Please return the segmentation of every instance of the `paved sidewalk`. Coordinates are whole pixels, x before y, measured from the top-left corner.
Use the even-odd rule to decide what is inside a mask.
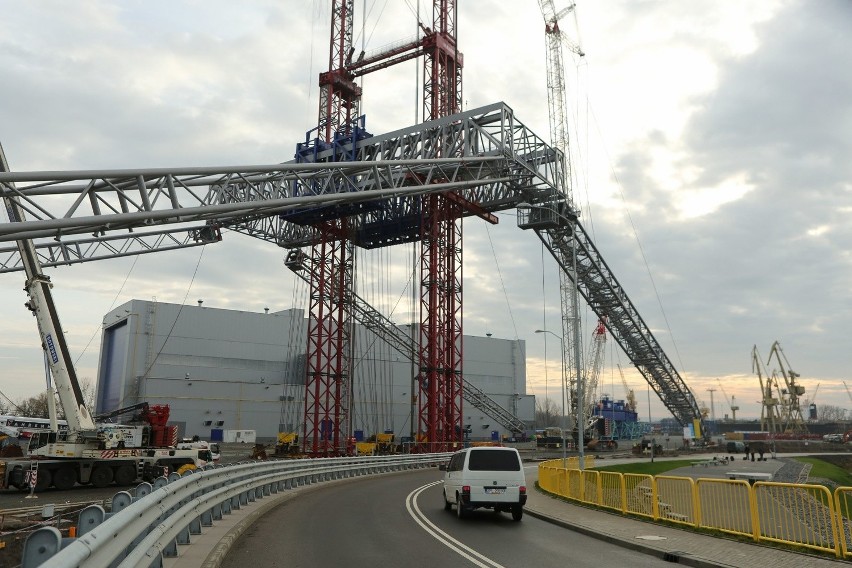
[[[596,538],[684,565],[702,568],[717,567],[729,567],[814,568],[848,566],[852,563],[813,555],[784,551],[757,544],[751,544],[644,521],[581,506],[553,497],[537,489],[530,489],[526,508],[527,514],[543,519]]]

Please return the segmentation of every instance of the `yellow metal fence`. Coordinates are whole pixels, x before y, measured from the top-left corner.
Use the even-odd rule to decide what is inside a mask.
[[[550,460],[539,465],[539,485],[543,490],[568,499],[620,512],[697,528],[712,529],[766,543],[777,542],[831,553],[846,559],[852,557],[849,519],[852,515],[852,487],[839,487],[832,494],[825,486],[817,485],[758,482],[751,486],[746,480],[694,479],[689,477],[657,476],[595,471],[593,461],[586,457],[586,469],[580,471],[576,458],[565,460]]]

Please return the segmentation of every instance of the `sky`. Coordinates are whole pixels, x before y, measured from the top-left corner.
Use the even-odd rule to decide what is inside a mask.
[[[576,31],[569,17],[561,30],[581,43],[586,57],[564,57],[571,123],[572,190],[584,224],[607,263],[693,393],[718,419],[730,414],[730,398],[740,408],[737,417],[760,417],[760,386],[751,366],[754,345],[765,363],[775,340],[806,388],[805,401],[852,409],[852,397],[846,390],[852,310],[852,223],[852,102],[848,55],[852,50],[852,6],[847,1],[613,1],[578,3]],[[0,1],[0,70],[0,138],[13,171],[256,164],[286,161],[317,121],[318,73],[328,68],[329,3],[325,1],[82,1],[71,10],[57,0]],[[223,242],[201,248],[49,269],[60,316],[81,379],[95,380],[103,314],[134,297],[257,312],[306,306],[304,288],[283,266],[284,249],[227,231]],[[496,226],[464,221],[464,333],[526,340],[528,393],[559,399],[559,339],[535,329],[561,334],[555,265],[533,234],[517,229],[513,212],[505,212]],[[458,39],[464,58],[464,105],[467,110],[504,100],[524,124],[549,139],[543,20],[536,0],[459,0]],[[0,392],[14,400],[34,395],[45,385],[36,324],[25,307],[22,273],[0,274]],[[378,134],[417,123],[418,70],[413,62],[364,77],[362,109],[369,131]],[[410,322],[408,275],[411,247],[365,253],[359,263],[359,293],[399,324]],[[356,46],[372,51],[415,35],[417,0],[356,0]],[[612,340],[607,341],[600,384],[604,392],[625,398],[618,367],[638,396],[641,418],[670,416]],[[584,309],[584,343],[588,343],[595,317]]]

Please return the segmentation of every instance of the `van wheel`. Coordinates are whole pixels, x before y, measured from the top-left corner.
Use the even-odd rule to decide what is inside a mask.
[[[462,500],[460,495],[458,493],[456,496],[456,510],[458,519],[463,519],[466,515],[466,511]]]
[[[451,510],[452,506],[452,504],[448,501],[446,497],[446,493],[444,491],[443,495],[444,499],[444,511]]]
[[[513,505],[512,508],[512,517],[513,521],[519,521],[522,519],[523,513],[523,509],[522,505]]]

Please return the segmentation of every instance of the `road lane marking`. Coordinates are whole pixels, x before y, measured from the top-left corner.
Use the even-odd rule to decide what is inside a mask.
[[[410,515],[423,529],[437,540],[449,548],[476,565],[482,568],[505,568],[504,566],[492,560],[455,539],[428,520],[419,508],[417,504],[417,498],[422,492],[431,487],[442,483],[442,481],[437,481],[423,486],[412,491],[406,498],[406,507]]]

